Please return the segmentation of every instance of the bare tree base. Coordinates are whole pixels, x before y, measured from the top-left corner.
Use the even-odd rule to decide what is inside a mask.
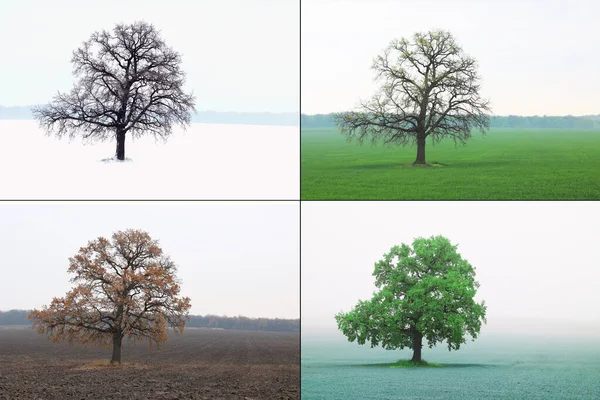
[[[119,160],[116,156],[112,156],[114,157],[106,158],[99,161],[107,163],[120,162],[131,162],[134,161],[130,158],[126,158],[123,160]]]
[[[442,167],[446,166],[445,164],[437,163],[436,162],[428,163],[420,164],[422,163],[416,163],[412,162],[414,163],[402,164],[403,167]]]

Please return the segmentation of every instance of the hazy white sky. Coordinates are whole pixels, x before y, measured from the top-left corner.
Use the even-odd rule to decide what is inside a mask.
[[[146,230],[151,237],[159,239],[163,249],[178,266],[183,296],[191,296],[192,314],[242,315],[253,317],[299,318],[299,207],[297,203],[255,203],[233,202],[224,203],[190,202],[179,203],[175,202],[47,203],[0,203],[0,246],[2,253],[0,288],[0,310],[39,308],[50,303],[53,297],[63,297],[72,286],[67,270],[69,258],[90,241],[100,236],[109,237],[116,231],[130,228]]]
[[[486,300],[488,324],[481,332],[565,334],[574,335],[582,334],[600,336],[600,270],[597,252],[600,235],[600,202],[302,202],[302,267],[301,286],[302,332],[336,332],[334,316],[338,311],[349,311],[360,300],[370,299],[374,290],[373,266],[393,245],[411,244],[415,237],[445,236],[458,246],[458,252],[476,268],[476,276],[481,285],[476,298]]]
[[[143,0],[130,1],[108,0],[97,2],[70,0],[1,0],[0,5],[0,89],[0,105],[10,106],[47,103],[56,92],[69,90],[73,83],[71,59],[72,52],[96,30],[111,30],[116,23],[144,20],[153,24],[161,31],[166,44],[182,54],[183,69],[187,74],[187,90],[196,93],[198,110],[239,111],[298,112],[299,105],[299,0],[188,0]]]
[[[598,68],[600,61],[598,21],[600,13],[600,2],[596,0],[401,0],[394,1],[374,0],[302,0],[301,111],[307,114],[335,112],[354,108],[360,99],[370,98],[377,88],[371,66],[373,58],[381,53],[393,38],[410,37],[416,32],[440,29],[451,31],[465,52],[478,60],[482,78],[482,95],[490,100],[494,115],[580,115],[600,113],[600,74]]]

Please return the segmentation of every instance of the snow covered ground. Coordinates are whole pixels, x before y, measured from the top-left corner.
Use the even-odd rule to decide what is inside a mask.
[[[191,199],[200,200],[237,199],[260,200],[266,199],[299,200],[299,127],[209,124],[193,124],[185,131],[178,127],[166,143],[147,137],[133,141],[129,136],[126,140],[126,156],[130,162],[109,162],[101,161],[115,156],[115,141],[83,145],[81,138],[70,141],[46,136],[35,121],[0,120],[0,199]]]

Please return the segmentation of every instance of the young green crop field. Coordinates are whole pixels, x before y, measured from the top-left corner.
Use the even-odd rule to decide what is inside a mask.
[[[593,338],[570,337],[556,338],[510,336],[506,337],[485,335],[474,342],[469,341],[457,351],[449,352],[444,345],[430,349],[424,345],[423,356],[434,363],[427,366],[408,366],[406,361],[395,361],[410,359],[412,353],[409,349],[392,351],[349,342],[340,334],[336,336],[314,336],[303,332],[301,342],[301,399],[306,400],[365,399],[446,399],[450,400],[521,399],[555,400],[562,399],[598,399],[600,395],[599,375],[600,369],[600,352]]]
[[[512,129],[492,129],[485,135],[476,132],[466,146],[456,146],[450,138],[434,145],[428,140],[426,150],[426,161],[437,166],[412,166],[416,153],[416,146],[398,147],[351,143],[335,129],[302,129],[301,134],[302,200],[338,200],[342,199],[375,200],[600,200],[600,131],[596,130]]]

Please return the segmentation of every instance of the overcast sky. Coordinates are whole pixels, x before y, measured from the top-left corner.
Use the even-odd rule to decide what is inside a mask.
[[[58,0],[49,2],[44,0],[1,0],[0,5],[0,89],[0,105],[7,106],[41,104],[48,102],[57,91],[69,91],[73,84],[71,57],[73,51],[96,30],[111,30],[118,22],[131,23],[137,20],[145,20],[161,31],[166,44],[182,54],[182,68],[187,74],[186,90],[195,92],[198,110],[239,111],[298,112],[299,105],[299,0],[228,0],[212,1],[176,0],[96,1]]]
[[[299,208],[297,203],[255,203],[233,202],[224,203],[190,202],[180,203],[122,202],[102,203],[46,203],[0,203],[0,240],[2,252],[2,278],[0,282],[0,310],[39,308],[50,303],[53,297],[63,297],[71,287],[68,258],[75,255],[81,247],[100,236],[110,238],[113,232],[130,228],[146,230],[153,238],[159,239],[162,248],[178,266],[183,296],[190,296],[192,305],[191,313],[257,317],[299,318]]]
[[[378,86],[373,82],[372,60],[384,50],[392,39],[412,36],[416,32],[423,32],[433,29],[449,30],[466,53],[478,60],[482,78],[482,95],[490,100],[494,115],[583,115],[600,113],[600,74],[598,68],[600,61],[598,21],[600,13],[600,2],[596,0],[401,0],[394,1],[372,0],[302,0],[302,54],[301,111],[307,114],[335,112],[354,108],[360,99],[369,99]]]
[[[591,335],[600,338],[600,271],[597,250],[600,237],[600,202],[302,202],[302,271],[301,284],[302,332],[336,332],[335,314],[340,311],[350,311],[359,300],[369,300],[376,289],[372,275],[374,265],[393,245],[412,244],[414,237],[442,235],[458,246],[458,252],[476,268],[476,276],[481,286],[475,299],[486,300],[488,325],[482,328],[482,333],[542,333],[548,335]]]

